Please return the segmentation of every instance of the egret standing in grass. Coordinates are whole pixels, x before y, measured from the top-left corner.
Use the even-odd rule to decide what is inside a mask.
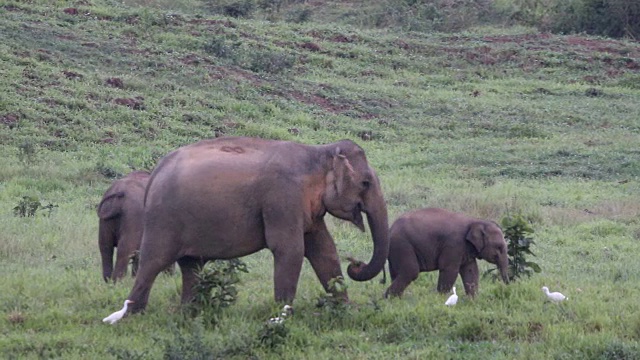
[[[569,298],[559,292],[550,292],[548,288],[549,287],[544,286],[543,285],[542,290],[546,295],[548,299],[555,303],[559,303]]]
[[[103,322],[111,324],[114,324],[121,319],[122,319],[126,312],[129,304],[134,302],[130,300],[125,300],[124,305],[122,309],[113,313],[107,317],[103,319]]]
[[[282,314],[280,315],[283,317],[287,317],[293,315],[293,307],[289,305],[284,305]]]
[[[456,304],[458,300],[458,296],[456,293],[456,288],[455,286],[451,289],[453,290],[453,294],[446,300],[445,305],[450,306],[452,306]]]

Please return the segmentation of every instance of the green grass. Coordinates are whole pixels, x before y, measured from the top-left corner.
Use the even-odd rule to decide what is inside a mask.
[[[197,1],[35,1],[0,1],[0,238],[0,358],[169,358],[169,354],[198,352],[211,358],[362,359],[416,358],[485,359],[628,359],[640,357],[640,317],[636,312],[640,288],[640,201],[640,151],[640,87],[640,45],[636,42],[592,37],[540,34],[530,29],[483,27],[454,34],[370,30],[347,24],[335,8],[317,9],[309,22],[268,22],[263,15],[247,20],[208,15]],[[280,310],[273,300],[272,257],[267,250],[244,258],[250,273],[241,275],[238,303],[220,312],[216,327],[182,314],[179,305],[180,275],[161,275],[154,285],[146,315],[130,317],[111,327],[100,320],[121,306],[133,283],[132,278],[111,286],[101,280],[95,207],[112,179],[133,169],[152,169],[158,159],[179,146],[217,135],[246,135],[316,144],[349,138],[362,145],[381,178],[392,222],[403,211],[434,205],[497,221],[508,213],[521,212],[536,229],[534,252],[543,272],[507,286],[483,278],[475,301],[463,295],[455,308],[444,308],[446,297],[435,292],[437,273],[424,273],[406,290],[404,298],[385,300],[381,297],[388,284],[347,282],[351,303],[342,310],[315,306],[324,293],[309,265],[305,263],[285,344],[273,349],[259,345],[262,324]],[[368,235],[337,219],[328,220],[341,257],[369,258],[373,247]],[[44,210],[35,217],[14,217],[13,210],[24,196],[35,196],[44,204],[58,204],[49,217]],[[558,306],[544,302],[543,285],[567,294],[571,300]],[[78,8],[79,15],[64,13],[65,8]],[[490,267],[481,261],[481,272]]]

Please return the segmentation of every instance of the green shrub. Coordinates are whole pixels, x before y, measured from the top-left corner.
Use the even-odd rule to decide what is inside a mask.
[[[232,259],[230,260],[217,260],[209,262],[199,269],[196,275],[198,280],[194,287],[195,297],[192,307],[201,313],[204,318],[212,324],[216,324],[216,314],[221,309],[229,306],[236,302],[238,293],[235,285],[240,282],[239,272],[248,272],[247,268],[245,263],[238,259]]]
[[[209,0],[205,2],[205,6],[210,12],[214,14],[218,14],[228,16],[236,18],[250,18],[255,10],[256,5],[254,0],[225,0],[221,1]]]
[[[342,275],[332,279],[329,282],[329,287],[328,292],[319,297],[316,304],[317,307],[327,309],[331,313],[335,315],[342,316],[348,304],[344,300],[347,289],[347,285]]]
[[[530,277],[534,271],[536,273],[542,272],[540,266],[536,263],[531,261],[527,261],[526,256],[528,255],[535,256],[530,247],[535,244],[532,235],[534,230],[526,219],[520,214],[513,216],[507,216],[502,219],[502,226],[508,246],[509,266],[509,277],[511,281],[518,279],[524,275]]]
[[[36,161],[38,148],[32,141],[26,141],[18,146],[18,159],[22,162],[28,164],[32,164]]]
[[[509,281],[514,281],[524,276],[530,277],[534,273],[542,272],[540,266],[536,263],[526,259],[527,255],[535,256],[530,247],[535,244],[532,235],[534,230],[526,219],[520,214],[513,216],[507,216],[502,219],[502,227],[507,245],[509,261],[508,268]],[[491,275],[495,281],[498,277],[497,268],[493,268],[485,271],[484,276]]]
[[[47,216],[51,216],[53,209],[58,207],[58,205],[50,203],[44,206],[38,197],[33,195],[31,196],[23,196],[19,203],[13,208],[14,215],[21,217],[35,217],[38,210],[43,210],[47,211]]]

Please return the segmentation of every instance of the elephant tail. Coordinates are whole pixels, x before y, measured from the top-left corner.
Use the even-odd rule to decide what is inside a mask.
[[[111,194],[104,197],[98,206],[97,212],[99,218],[103,220],[107,220],[115,217],[120,215],[121,210],[120,201],[125,195],[125,191],[122,191]]]
[[[384,265],[382,270],[383,276],[381,280],[380,279],[380,284],[386,284],[386,270]]]

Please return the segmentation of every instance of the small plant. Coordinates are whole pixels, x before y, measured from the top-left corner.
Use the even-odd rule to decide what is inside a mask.
[[[259,72],[273,74],[278,74],[292,68],[295,64],[296,60],[295,56],[279,52],[267,50],[256,50],[249,53],[249,62],[246,66],[248,69],[254,72]]]
[[[346,303],[344,299],[346,298],[347,285],[344,280],[342,276],[337,277],[333,278],[329,281],[328,286],[329,287],[328,292],[319,298],[316,304],[316,307],[328,309],[332,313],[336,315],[340,315],[344,311],[346,307]]]
[[[507,216],[503,218],[501,223],[507,245],[509,259],[508,270],[509,281],[514,281],[524,276],[530,277],[534,272],[537,273],[541,272],[541,268],[537,263],[526,260],[527,255],[537,256],[529,248],[535,244],[532,235],[534,231],[530,224],[521,214],[513,216]],[[484,275],[492,275],[495,281],[498,277],[497,272],[497,268],[493,268],[486,271]]]
[[[205,264],[196,274],[198,281],[194,287],[195,297],[193,305],[195,309],[200,311],[204,317],[212,323],[216,320],[215,313],[221,309],[232,305],[237,299],[237,293],[236,284],[240,281],[239,272],[248,272],[247,268],[245,263],[238,259],[232,259],[230,260],[218,260]]]
[[[271,318],[266,322],[262,328],[259,336],[260,342],[262,345],[272,349],[280,345],[284,344],[289,331],[286,326],[286,322],[293,312],[293,308],[289,305],[285,305],[280,316]]]
[[[96,165],[96,171],[105,177],[111,179],[115,179],[123,176],[123,174],[112,167],[108,165],[103,161],[99,160]]]
[[[168,360],[181,360],[185,359],[194,360],[202,360],[215,358],[213,350],[205,343],[204,328],[200,322],[195,321],[187,335],[184,335],[175,324],[170,324],[170,330],[173,336],[173,340],[164,340],[164,350],[163,359]],[[156,342],[160,342],[160,340],[156,340]]]
[[[47,210],[47,216],[51,216],[53,209],[59,206],[51,203],[43,205],[38,197],[33,195],[31,196],[23,196],[19,203],[13,209],[14,215],[21,217],[35,217],[38,210]]]
[[[250,18],[255,10],[256,5],[254,0],[230,0],[216,1],[208,0],[205,4],[205,6],[210,12],[215,14],[219,14],[236,18]]]
[[[150,355],[147,351],[142,351],[126,349],[117,348],[109,347],[109,353],[113,354],[114,357],[119,360],[139,360],[148,359]]]
[[[25,141],[20,145],[18,147],[18,157],[21,162],[28,164],[32,164],[36,161],[37,151],[38,150],[35,144],[29,141]]]

